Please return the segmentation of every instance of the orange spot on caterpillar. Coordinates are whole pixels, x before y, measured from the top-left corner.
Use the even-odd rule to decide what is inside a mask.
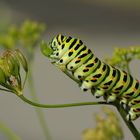
[[[138,90],[135,88],[133,88],[133,91],[136,92]]]
[[[139,112],[140,110],[140,109],[133,109],[134,112]]]
[[[116,77],[111,76],[111,80],[112,80]]]
[[[83,70],[87,70],[89,68],[87,67]]]
[[[90,70],[86,67],[83,71],[84,72],[88,72]]]
[[[81,58],[77,58],[76,61],[82,60],[81,59]]]
[[[72,47],[72,49],[70,49],[70,52],[74,52],[75,51]]]
[[[96,80],[98,78],[92,77],[92,80]]]

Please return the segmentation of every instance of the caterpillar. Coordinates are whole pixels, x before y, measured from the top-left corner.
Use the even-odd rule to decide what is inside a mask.
[[[67,37],[60,34],[58,34],[58,35],[54,37],[50,43],[50,47],[52,50],[50,57],[55,63],[58,67],[71,73],[71,75],[81,83],[80,88],[84,91],[90,90],[94,91],[94,95],[98,98],[102,96],[107,98],[105,98],[107,103],[108,102],[113,102],[117,100],[119,100],[120,104],[122,105],[126,105],[125,110],[126,109],[128,113],[126,117],[127,120],[130,121],[137,119],[140,115],[140,85],[137,79],[133,78],[131,75],[124,71],[118,68],[116,68],[102,61],[94,55],[94,53],[79,39],[78,39],[71,37]]]

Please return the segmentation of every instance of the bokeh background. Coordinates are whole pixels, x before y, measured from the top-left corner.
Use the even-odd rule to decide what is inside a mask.
[[[47,24],[47,32],[45,38],[48,41],[58,33],[79,38],[90,48],[94,51],[96,55],[102,59],[106,56],[111,56],[113,52],[114,47],[127,47],[133,45],[140,45],[140,1],[138,0],[99,0],[28,0],[0,0],[0,30],[2,31],[12,23],[20,24],[22,22],[26,19],[31,19],[37,21],[43,22]],[[82,93],[77,85],[70,79],[52,65],[50,63],[41,53],[39,47],[36,52],[34,67],[34,81],[39,100],[43,103],[65,103],[97,100],[89,93]],[[85,106],[87,107],[82,107],[58,109],[44,109],[46,120],[51,134],[54,140],[82,140],[82,131],[86,128],[90,128],[96,126],[93,117],[93,113],[100,112],[101,106]],[[15,96],[4,93],[0,94],[0,120],[4,122],[8,126],[18,135],[24,140],[43,140],[44,138],[35,112],[33,107],[23,102]],[[134,61],[131,65],[133,75],[139,79],[140,79],[140,61]],[[129,139],[134,140],[134,139],[131,133],[124,123],[122,119],[120,118],[121,125],[124,131],[125,140]],[[140,131],[140,119],[138,119],[134,122],[136,126]],[[4,135],[0,133],[0,140],[8,140]],[[29,93],[27,87],[25,90],[26,97]],[[116,109],[112,107],[117,114],[120,117]]]

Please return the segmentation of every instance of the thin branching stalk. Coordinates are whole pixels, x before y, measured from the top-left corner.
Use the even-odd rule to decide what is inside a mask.
[[[4,125],[1,121],[0,124],[0,128],[1,132],[5,134],[8,139],[9,140],[21,140],[11,129],[6,126],[5,127],[5,123]]]
[[[20,97],[20,99],[21,99],[25,102],[33,106],[44,108],[61,108],[72,107],[76,106],[74,107],[78,106],[76,107],[80,106],[95,105],[104,105],[102,104],[107,105],[111,105],[103,101],[99,102],[84,102],[76,103],[62,104],[51,104],[53,105],[49,104],[40,104],[36,102],[34,102],[26,98],[26,97],[22,95],[18,97]]]
[[[61,104],[40,104],[32,101],[26,98],[26,97],[22,95],[20,96],[19,96],[23,101],[33,106],[44,108],[59,108],[74,107],[82,106],[93,105],[112,105],[116,107],[121,116],[128,127],[136,139],[136,140],[140,140],[140,134],[137,129],[131,121],[127,121],[126,118],[127,112],[123,109],[118,102],[112,103],[108,103],[104,101],[98,102],[83,102],[77,103]]]
[[[38,108],[35,109],[36,112],[41,126],[46,140],[52,140],[52,137],[51,136],[48,128],[47,125],[45,118],[45,117],[42,110]],[[28,80],[29,88],[32,100],[36,101],[37,103],[38,101],[35,91],[33,79],[32,74],[32,62],[34,61],[30,61],[29,63],[30,67],[28,74]]]
[[[124,55],[124,59],[127,72],[130,74],[131,73],[129,63],[129,59],[128,61],[127,55]]]

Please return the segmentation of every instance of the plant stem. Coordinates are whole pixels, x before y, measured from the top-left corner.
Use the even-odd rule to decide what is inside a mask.
[[[122,108],[124,107],[120,106],[119,102],[116,102],[115,105],[118,111],[123,119],[125,123],[128,127],[129,129],[132,133],[136,139],[136,140],[140,140],[140,134],[137,129],[131,121],[127,121],[126,118],[127,112]]]
[[[22,95],[20,96],[19,96],[23,101],[33,106],[44,108],[61,108],[70,107],[79,106],[94,105],[102,105],[100,104],[111,105],[103,101],[99,102],[84,102],[76,103],[62,104],[40,104],[32,101],[26,98],[26,97]]]
[[[128,62],[126,64],[127,71],[130,75],[130,70]]]
[[[124,121],[132,133],[136,139],[136,140],[140,140],[140,134],[134,125],[131,121],[127,121],[126,118],[127,113],[120,105],[117,101],[114,104],[105,102],[104,101],[98,102],[83,102],[77,103],[61,104],[41,104],[34,102],[33,102],[25,97],[26,96],[20,95],[22,96],[19,96],[23,101],[33,106],[44,108],[61,108],[81,106],[94,105],[114,105],[117,109]]]
[[[11,129],[6,126],[4,126],[6,125],[1,122],[0,123],[0,130],[6,135],[9,140],[20,140],[20,139]]]
[[[48,140],[52,140],[51,136],[46,123],[45,117],[42,110],[38,108],[35,109],[35,110],[39,120],[41,126],[44,133],[45,139]],[[30,92],[32,99],[33,100],[37,102],[38,102],[38,101],[35,91],[33,79],[32,74],[32,60],[29,64],[30,68],[28,74],[28,81]]]
[[[12,91],[6,89],[0,88],[0,90],[8,92],[11,92],[12,94]]]
[[[126,66],[127,73],[130,73],[128,74],[132,73],[130,71],[129,62],[127,56],[128,55],[124,55],[124,59]]]

